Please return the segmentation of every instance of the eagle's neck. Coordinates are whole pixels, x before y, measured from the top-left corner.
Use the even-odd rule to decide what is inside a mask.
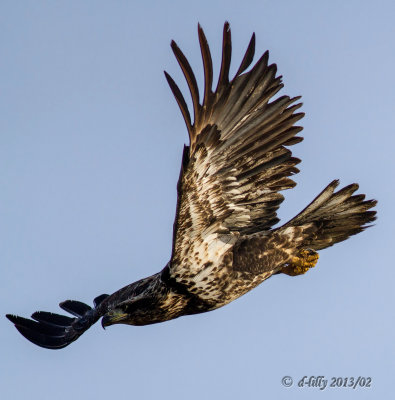
[[[190,299],[183,293],[176,290],[163,278],[163,271],[135,282],[119,290],[107,298],[101,305],[103,315],[106,320],[106,325],[117,323],[133,325],[144,325],[156,323],[176,318],[186,313]]]

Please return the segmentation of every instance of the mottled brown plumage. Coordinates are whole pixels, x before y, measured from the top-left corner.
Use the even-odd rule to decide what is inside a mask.
[[[375,211],[369,211],[377,202],[364,200],[364,195],[353,195],[359,185],[353,184],[335,192],[339,181],[333,181],[301,213],[280,228],[272,229],[279,220],[276,213],[284,196],[278,192],[296,186],[291,176],[298,172],[296,165],[301,161],[293,156],[289,148],[303,139],[296,135],[303,129],[296,124],[305,114],[296,111],[301,107],[298,97],[283,96],[272,99],[283,86],[275,64],[269,64],[267,51],[249,71],[245,72],[253,60],[255,48],[255,34],[251,39],[244,57],[234,77],[230,80],[231,40],[229,25],[224,23],[222,59],[217,87],[213,92],[213,70],[210,52],[204,32],[199,25],[198,32],[204,68],[204,92],[201,104],[197,81],[185,56],[173,41],[171,46],[186,79],[192,99],[193,121],[182,93],[172,78],[164,72],[184,118],[189,134],[190,144],[184,148],[181,170],[177,188],[178,194],[171,260],[161,272],[131,284],[109,296],[103,295],[96,298],[92,308],[83,303],[69,300],[60,304],[61,308],[73,314],[73,318],[45,312],[34,312],[31,320],[12,315],[7,316],[27,339],[40,346],[53,349],[65,347],[101,318],[103,326],[119,323],[134,325],[143,325],[161,322],[181,316],[214,310],[236,299],[275,274],[299,275],[316,264],[318,256],[317,251],[333,245],[365,229],[375,218]]]

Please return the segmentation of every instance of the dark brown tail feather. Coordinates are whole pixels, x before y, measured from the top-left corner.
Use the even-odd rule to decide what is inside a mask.
[[[339,180],[334,180],[302,211],[284,226],[298,226],[310,223],[317,224],[317,231],[303,242],[303,246],[318,250],[324,249],[344,240],[370,227],[372,222],[376,219],[376,211],[368,211],[377,204],[377,200],[365,200],[365,194],[352,195],[359,188],[358,184],[351,184],[336,192],[335,189],[339,184]]]

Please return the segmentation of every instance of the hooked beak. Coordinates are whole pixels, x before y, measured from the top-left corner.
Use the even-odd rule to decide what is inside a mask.
[[[103,316],[101,322],[101,324],[104,330],[107,326],[108,326],[119,323],[124,323],[123,321],[127,319],[129,315],[123,311],[118,309],[113,309],[115,310],[110,311]]]

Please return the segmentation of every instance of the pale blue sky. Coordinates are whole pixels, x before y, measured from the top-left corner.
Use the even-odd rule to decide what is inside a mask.
[[[394,223],[395,29],[395,4],[391,1],[174,1],[170,2],[98,1],[2,1],[0,7],[0,183],[1,187],[0,212],[0,383],[2,399],[219,399],[317,399],[317,388],[283,388],[281,378],[288,374],[297,381],[305,375],[372,377],[372,389],[328,388],[318,394],[323,399],[386,398],[393,392],[394,352]],[[98,323],[65,350],[53,351],[42,349],[25,340],[4,317],[5,312],[28,316],[36,310],[60,311],[56,304],[70,298],[90,303],[96,295],[110,292],[161,269],[169,259],[176,195],[176,186],[183,143],[188,139],[184,123],[163,74],[165,68],[185,92],[186,86],[169,45],[174,38],[190,60],[201,84],[202,74],[196,22],[202,23],[211,47],[215,70],[218,75],[223,22],[228,19],[233,33],[233,71],[238,66],[253,31],[257,34],[257,56],[269,49],[271,62],[276,62],[285,82],[283,94],[304,96],[304,142],[292,149],[303,161],[295,190],[288,191],[280,213],[284,221],[300,210],[331,180],[339,177],[343,185],[358,181],[361,192],[379,200],[377,226],[345,242],[322,252],[318,267],[301,277],[276,276],[242,298],[219,310],[147,327],[111,326],[104,332]]]

